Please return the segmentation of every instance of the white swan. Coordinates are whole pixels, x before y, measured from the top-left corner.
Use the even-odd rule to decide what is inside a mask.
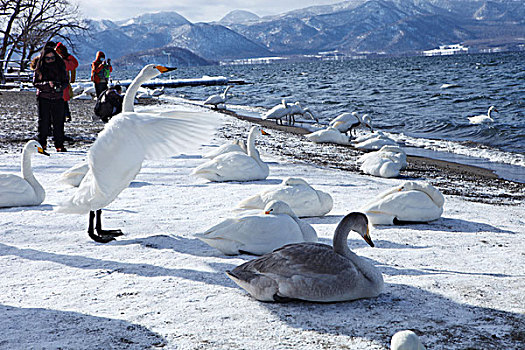
[[[354,141],[354,147],[358,149],[365,150],[378,150],[387,145],[398,146],[397,142],[383,134],[382,132],[375,132],[377,133],[370,134],[360,138],[356,138]]]
[[[281,201],[271,201],[265,208],[263,213],[259,215],[251,215],[227,219],[203,233],[194,235],[198,238],[213,247],[228,255],[233,255],[246,253],[256,255],[261,255],[272,251],[286,244],[302,242],[317,242],[317,234],[312,226],[302,221],[298,218],[287,204]]]
[[[367,153],[358,158],[358,163],[361,163],[360,169],[365,173],[370,175],[388,178],[400,176],[399,175],[400,170],[406,167],[406,154],[402,149],[397,146],[383,146],[379,151]]]
[[[38,153],[49,156],[37,141],[31,140],[24,147],[21,157],[21,177],[13,174],[0,174],[0,208],[24,206],[34,206],[39,205],[45,200],[45,190],[37,180],[33,173],[31,163],[31,154]]]
[[[291,177],[286,179],[279,185],[275,188],[264,191],[256,195],[242,201],[238,204],[238,208],[243,209],[263,209],[270,201],[279,200],[287,203],[298,217],[305,217],[322,216],[330,212],[333,206],[333,199],[328,193],[313,189],[304,179]]]
[[[380,194],[371,202],[361,208],[372,224],[387,225],[402,223],[428,222],[439,218],[443,212],[444,198],[442,194],[434,187],[428,183],[412,181],[408,181],[403,184]]]
[[[247,146],[248,150],[248,154],[237,152],[231,152],[220,155],[197,167],[192,171],[192,175],[212,181],[244,181],[261,180],[266,179],[269,173],[269,168],[267,164],[261,160],[259,153],[255,146],[255,136],[258,132],[250,132]],[[266,134],[258,125],[251,128],[254,130]]]
[[[58,211],[70,213],[89,213],[89,225],[88,232],[90,237],[97,242],[107,243],[123,233],[119,230],[101,230],[101,209],[111,203],[120,193],[123,189],[127,188],[140,170],[144,160],[176,154],[183,150],[190,150],[208,139],[214,131],[215,120],[208,115],[200,113],[180,112],[163,113],[164,117],[151,113],[124,112],[113,117],[98,136],[88,152],[88,161],[89,169],[79,186],[70,198],[59,206]],[[127,108],[130,108],[129,101],[133,102],[133,96],[142,82],[170,69],[161,66],[147,65],[136,77],[128,90],[127,99]],[[96,227],[92,226],[96,216]]]
[[[212,159],[218,156],[226,153],[235,152],[247,153],[247,144],[242,140],[237,139],[233,142],[222,145],[216,149],[209,152],[202,157]],[[251,135],[251,139],[255,139],[257,133],[259,132],[264,135],[269,135],[265,131],[254,126],[250,130],[248,137],[248,141]]]
[[[366,216],[361,213],[350,213],[340,222],[335,231],[332,246],[316,243],[300,243],[287,245],[257,259],[245,263],[226,273],[234,282],[260,301],[287,301],[295,299],[318,302],[331,302],[346,301],[379,296],[383,289],[383,280],[381,272],[370,262],[358,256],[349,249],[347,243],[348,233],[353,230],[359,233],[369,245],[374,246],[368,232],[368,224]]]
[[[311,141],[317,143],[334,143],[344,145],[350,145],[350,138],[347,134],[341,133],[337,128],[331,127],[327,127],[329,128],[319,130],[315,132],[305,135],[306,138]]]
[[[342,133],[350,133],[350,136],[352,131],[355,127],[360,126],[361,120],[356,112],[348,113],[346,112],[339,115],[335,118],[329,122],[329,126],[338,129]]]
[[[318,123],[319,122],[318,120],[310,110],[308,107],[303,108],[300,103],[301,102],[297,102],[287,105],[288,109],[288,124],[290,125],[294,125],[295,123],[295,116],[298,115],[303,116],[303,117],[308,115],[311,119]]]
[[[227,98],[227,94],[228,90],[232,87],[231,85],[226,87],[226,88],[222,94],[215,94],[210,96],[205,100],[203,104],[206,105],[212,105],[216,109],[218,105],[223,104],[226,102]]]
[[[127,112],[134,112],[134,105],[138,91],[141,89],[141,84],[165,72],[173,70],[176,68],[168,68],[151,64],[145,66],[134,79],[126,90],[126,94],[124,95],[122,113]],[[78,187],[85,175],[89,171],[88,161],[86,161],[74,165],[74,166],[62,173],[58,181],[65,184],[75,187]],[[157,114],[160,116],[170,116],[170,112],[164,112]],[[94,87],[90,87],[88,90],[92,88],[95,92]],[[122,87],[123,91],[126,87]]]
[[[398,332],[392,336],[390,348],[392,350],[425,350],[425,348],[422,344],[418,336],[412,331],[408,330]]]
[[[492,111],[498,112],[498,111],[495,106],[490,106],[488,110],[487,115],[481,115],[470,117],[468,117],[470,124],[479,124],[487,122],[492,122],[494,121],[491,115]]]
[[[289,115],[290,111],[285,99],[282,99],[282,100],[281,104],[275,106],[265,113],[260,119],[265,120],[274,119],[278,125],[283,123],[282,118],[283,118]]]

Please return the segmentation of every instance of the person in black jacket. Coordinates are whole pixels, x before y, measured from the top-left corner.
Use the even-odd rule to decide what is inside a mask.
[[[40,54],[32,63],[31,67],[34,71],[33,84],[37,89],[38,121],[38,131],[37,138],[42,147],[46,149],[47,143],[47,139],[49,132],[51,122],[53,125],[53,134],[54,142],[57,152],[66,152],[64,145],[64,107],[63,90],[68,86],[68,82],[65,64],[61,57],[57,54],[52,45],[46,45],[42,50]]]

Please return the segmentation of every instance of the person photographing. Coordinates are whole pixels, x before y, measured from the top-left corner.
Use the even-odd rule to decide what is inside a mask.
[[[96,55],[96,59],[92,62],[91,79],[94,83],[97,98],[108,88],[109,78],[112,71],[111,58],[106,60],[105,55],[102,51],[98,51]]]

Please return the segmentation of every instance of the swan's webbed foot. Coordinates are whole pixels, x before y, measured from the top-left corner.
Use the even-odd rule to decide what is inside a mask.
[[[89,214],[89,219],[88,234],[90,238],[99,243],[107,243],[116,239],[114,238],[123,235],[122,231],[117,229],[118,230],[103,230],[101,222],[101,211],[100,209],[95,212],[91,210]],[[95,217],[96,219],[96,223],[94,226]]]
[[[97,233],[101,236],[105,236],[118,237],[124,235],[124,233],[119,229],[105,230],[101,229],[97,229]]]
[[[100,235],[88,230],[88,234],[90,238],[99,243],[108,243],[116,239],[112,236],[106,235]]]

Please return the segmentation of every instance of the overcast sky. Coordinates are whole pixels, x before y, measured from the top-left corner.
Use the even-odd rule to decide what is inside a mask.
[[[303,8],[315,5],[321,5],[342,2],[342,0],[239,0],[218,1],[208,0],[158,0],[154,1],[134,0],[76,0],[86,18],[97,19],[104,19],[117,20],[130,18],[143,13],[165,11],[175,11],[187,19],[192,22],[207,22],[216,21],[220,19],[229,12],[233,10],[246,10],[254,13],[260,16],[273,15],[291,10]]]

